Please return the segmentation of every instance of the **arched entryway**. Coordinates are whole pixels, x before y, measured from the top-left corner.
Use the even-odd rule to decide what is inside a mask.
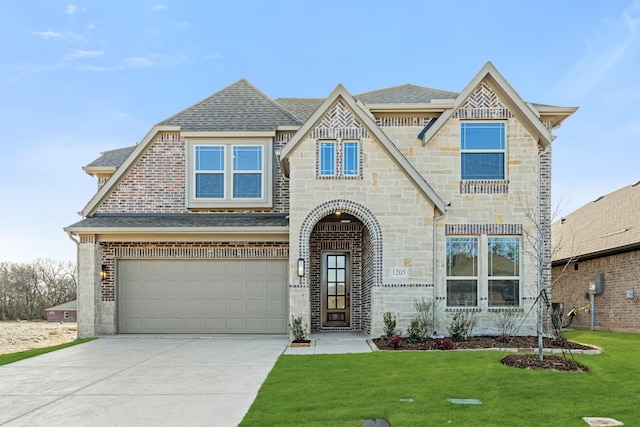
[[[300,233],[300,255],[309,267],[302,283],[309,287],[310,303],[310,326],[312,331],[329,330],[356,330],[369,333],[371,329],[371,289],[382,282],[382,241],[381,228],[372,213],[365,207],[352,201],[341,199],[326,202],[316,208],[305,218]]]

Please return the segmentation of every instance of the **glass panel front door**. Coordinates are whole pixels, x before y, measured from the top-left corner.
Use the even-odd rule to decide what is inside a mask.
[[[348,253],[333,253],[327,252],[323,254],[322,272],[323,318],[323,326],[345,327],[349,325],[350,270]]]

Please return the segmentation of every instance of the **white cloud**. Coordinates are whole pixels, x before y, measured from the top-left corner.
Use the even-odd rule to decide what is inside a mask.
[[[65,14],[73,14],[77,12],[79,10],[78,7],[72,4],[68,4],[66,7]]]
[[[627,8],[613,21],[605,22],[601,29],[589,39],[585,41],[585,53],[575,65],[568,72],[561,85],[563,91],[575,96],[582,96],[590,92],[598,82],[627,60],[637,54],[640,43],[640,2],[637,1]]]
[[[49,30],[48,31],[38,32],[33,32],[33,34],[40,36],[46,39],[53,38],[61,38],[62,36],[62,34]]]
[[[99,57],[104,55],[106,53],[102,50],[76,50],[71,53],[67,55],[67,58],[71,59],[94,58]]]
[[[165,10],[167,9],[167,5],[165,4],[159,3],[161,4],[157,4],[151,8],[153,9],[151,10],[156,11]]]
[[[131,58],[126,58],[123,62],[123,66],[126,68],[145,68],[149,67],[153,65],[152,61],[148,58],[144,57],[129,57]]]

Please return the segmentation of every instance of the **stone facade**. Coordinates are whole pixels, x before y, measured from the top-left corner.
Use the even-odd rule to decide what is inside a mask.
[[[288,177],[281,168],[280,162],[273,158],[273,206],[264,209],[186,208],[186,138],[179,132],[159,132],[128,171],[94,210],[98,213],[138,213],[175,214],[213,212],[276,212],[289,214],[289,237],[285,242],[246,238],[238,242],[209,239],[190,240],[186,234],[165,242],[160,235],[147,240],[138,235],[102,241],[98,235],[80,235],[78,307],[80,337],[117,333],[117,262],[121,259],[289,259],[289,316],[302,316],[314,331],[322,330],[321,309],[320,259],[323,251],[345,251],[351,255],[352,287],[349,330],[360,330],[377,337],[384,331],[383,314],[390,311],[396,315],[399,328],[405,332],[415,312],[414,301],[424,298],[436,301],[435,329],[445,334],[456,311],[472,311],[481,319],[474,333],[495,334],[494,318],[497,308],[488,306],[486,259],[480,259],[478,306],[447,308],[446,241],[449,236],[473,236],[485,247],[489,236],[511,236],[520,238],[520,311],[525,315],[519,334],[536,334],[536,320],[533,305],[542,286],[550,293],[550,246],[544,244],[550,237],[551,148],[542,149],[514,111],[483,81],[472,91],[471,95],[426,144],[417,136],[438,118],[439,112],[383,113],[356,111],[340,95],[302,136],[291,130],[276,131],[272,141],[275,153],[294,140],[298,142],[288,156]],[[461,179],[461,122],[470,121],[499,121],[506,125],[505,180],[492,181],[465,181]],[[343,138],[359,142],[358,175],[328,177],[319,173],[319,140],[334,139],[339,144]],[[349,224],[324,221],[340,211],[357,219]],[[447,209],[425,195],[422,179],[445,202]],[[391,154],[395,147],[410,164],[410,169]],[[298,259],[304,260],[306,267],[301,278],[297,272]]]
[[[554,265],[552,273],[554,278],[553,301],[564,303],[564,323],[568,321],[566,316],[571,309],[583,307],[589,304],[590,298],[588,291],[589,284],[595,280],[596,274],[604,273],[604,293],[595,295],[594,320],[594,329],[599,330],[606,330],[632,332],[640,333],[640,311],[638,278],[640,274],[640,251],[631,251],[582,261],[578,260],[567,265]],[[589,329],[591,325],[591,307],[577,315],[571,322],[571,328]],[[627,291],[633,291],[633,298],[627,298]]]

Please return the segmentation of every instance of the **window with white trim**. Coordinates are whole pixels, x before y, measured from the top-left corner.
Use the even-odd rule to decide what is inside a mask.
[[[489,307],[506,307],[519,306],[520,296],[520,239],[517,237],[488,237],[488,303]]]
[[[478,236],[459,236],[446,238],[446,304],[448,308],[478,308],[481,301],[486,300],[488,309],[510,308],[519,307],[521,298],[521,238],[517,236],[488,236],[483,234]]]
[[[272,152],[270,140],[239,140],[204,140],[192,139],[187,141],[187,206],[194,208],[270,207],[272,202]]]
[[[505,129],[505,122],[463,122],[461,125],[461,180],[506,180]]]
[[[474,237],[448,237],[446,241],[446,295],[447,307],[477,307],[478,305],[478,238]]]
[[[361,167],[362,159],[362,153],[361,142],[357,140],[347,140],[337,139],[335,140],[319,140],[317,146],[317,176],[324,178],[362,178],[362,173]]]

